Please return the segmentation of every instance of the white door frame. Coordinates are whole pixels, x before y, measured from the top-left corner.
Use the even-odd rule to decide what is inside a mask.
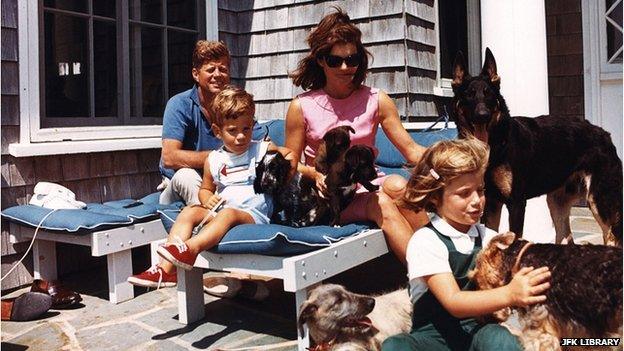
[[[606,27],[602,22],[602,18],[606,10],[604,0],[582,0],[583,52],[584,80],[584,102],[586,119],[592,123],[599,126],[603,125],[601,99],[601,82],[622,80],[622,64],[607,63]]]

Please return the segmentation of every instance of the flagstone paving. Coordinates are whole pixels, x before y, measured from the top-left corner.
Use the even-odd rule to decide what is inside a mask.
[[[204,295],[206,316],[203,320],[187,326],[178,323],[175,287],[148,291],[135,287],[136,298],[117,305],[110,304],[107,300],[106,269],[86,275],[74,274],[64,278],[64,283],[82,294],[83,302],[78,308],[59,311],[51,310],[39,320],[28,322],[4,322],[0,323],[2,350],[26,350],[33,351],[46,350],[259,350],[296,350],[294,295],[281,291],[281,281],[268,281],[271,292],[270,297],[261,303],[239,299],[226,300]],[[363,293],[387,291],[401,286],[405,281],[405,271],[390,254],[336,277],[332,281],[347,285],[351,290]],[[587,208],[573,208],[571,220],[575,238],[594,243],[601,243],[602,239],[599,228]],[[17,296],[29,289],[25,288],[10,293],[6,297]]]

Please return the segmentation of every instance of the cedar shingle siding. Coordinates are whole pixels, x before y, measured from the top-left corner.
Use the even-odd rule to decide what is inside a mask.
[[[346,11],[362,31],[364,44],[374,57],[366,84],[385,90],[394,98],[400,114],[412,121],[422,117],[437,116],[432,94],[436,75],[435,40],[435,14],[432,1],[387,1],[375,0],[353,1],[268,1],[222,1],[218,1],[219,11],[219,36],[230,48],[232,55],[232,73],[233,83],[243,86],[254,95],[257,104],[256,108],[258,119],[284,119],[290,100],[302,90],[293,86],[287,74],[296,68],[297,63],[307,52],[306,36],[324,15],[332,11],[331,6],[339,6]]]
[[[219,35],[229,46],[233,56],[232,67],[233,83],[242,85],[256,96],[257,114],[260,119],[284,118],[289,101],[302,90],[294,88],[288,76],[307,49],[305,38],[313,26],[336,4],[346,10],[362,30],[365,44],[374,56],[367,84],[383,89],[395,99],[401,115],[413,120],[417,116],[436,116],[432,95],[435,79],[435,41],[433,1],[386,1],[378,0],[356,1],[306,1],[248,0],[244,1],[219,1]],[[158,169],[159,149],[17,158],[8,155],[8,145],[19,141],[19,100],[17,26],[17,0],[1,0],[2,8],[2,133],[1,152],[2,196],[1,209],[29,202],[34,186],[38,181],[50,181],[60,183],[75,192],[78,199],[87,202],[97,202],[130,197],[140,197],[153,191],[159,182]],[[91,259],[83,248],[67,245],[58,245],[59,276],[78,269],[88,269],[103,262]],[[28,243],[10,244],[8,240],[11,225],[2,220],[2,273],[23,255]],[[32,280],[32,257],[27,257],[22,266],[1,284],[3,290],[26,284]]]
[[[552,113],[583,119],[584,115],[584,88],[583,65],[583,46],[581,4],[581,0],[545,0],[546,18],[549,97],[549,108]]]

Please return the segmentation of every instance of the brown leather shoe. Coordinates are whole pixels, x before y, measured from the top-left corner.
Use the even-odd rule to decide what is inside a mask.
[[[38,292],[48,294],[52,299],[52,309],[61,309],[69,307],[83,300],[81,296],[77,293],[68,289],[60,284],[58,281],[53,281],[49,282],[39,279],[33,281],[31,288],[31,292]]]
[[[1,320],[6,321],[27,321],[35,319],[49,310],[52,304],[52,298],[47,294],[36,292],[27,292],[17,297],[1,300]]]

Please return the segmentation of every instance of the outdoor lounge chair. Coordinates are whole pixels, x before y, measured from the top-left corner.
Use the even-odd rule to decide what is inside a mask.
[[[323,226],[304,228],[293,228],[269,224],[271,225],[241,225],[231,229],[214,249],[201,253],[198,257],[193,270],[189,271],[178,269],[178,297],[179,321],[185,324],[192,323],[204,318],[204,302],[202,282],[202,269],[209,269],[243,273],[283,279],[284,291],[295,293],[295,306],[298,320],[299,314],[299,307],[307,297],[307,290],[324,280],[385,254],[388,250],[383,233],[380,229],[372,229],[365,225],[352,224],[338,228]],[[398,174],[408,176],[408,170],[404,168],[405,160],[389,141],[383,132],[379,129],[375,145],[380,151],[375,163],[387,174]],[[420,145],[428,146],[438,140],[456,138],[456,129],[445,129],[422,132],[409,133]],[[283,145],[284,121],[278,120],[266,123],[271,138],[277,145]],[[301,333],[298,328],[298,350],[303,351],[310,345],[306,329]],[[165,227],[170,228],[176,215],[174,211],[161,211]]]
[[[13,206],[2,211],[2,216],[10,220],[10,241],[13,243],[30,240],[35,233],[36,228],[40,227],[33,245],[34,279],[52,280],[57,278],[56,242],[73,244],[91,247],[91,255],[95,257],[106,256],[107,260],[109,291],[109,299],[111,303],[118,303],[134,298],[133,286],[126,281],[132,273],[131,248],[151,244],[152,260],[156,259],[156,244],[166,237],[167,233],[158,217],[158,210],[180,208],[182,203],[164,206],[158,204],[159,193],[155,193],[138,200],[128,199],[109,202],[101,204],[91,203],[84,209],[70,209],[56,210],[30,205]]]

